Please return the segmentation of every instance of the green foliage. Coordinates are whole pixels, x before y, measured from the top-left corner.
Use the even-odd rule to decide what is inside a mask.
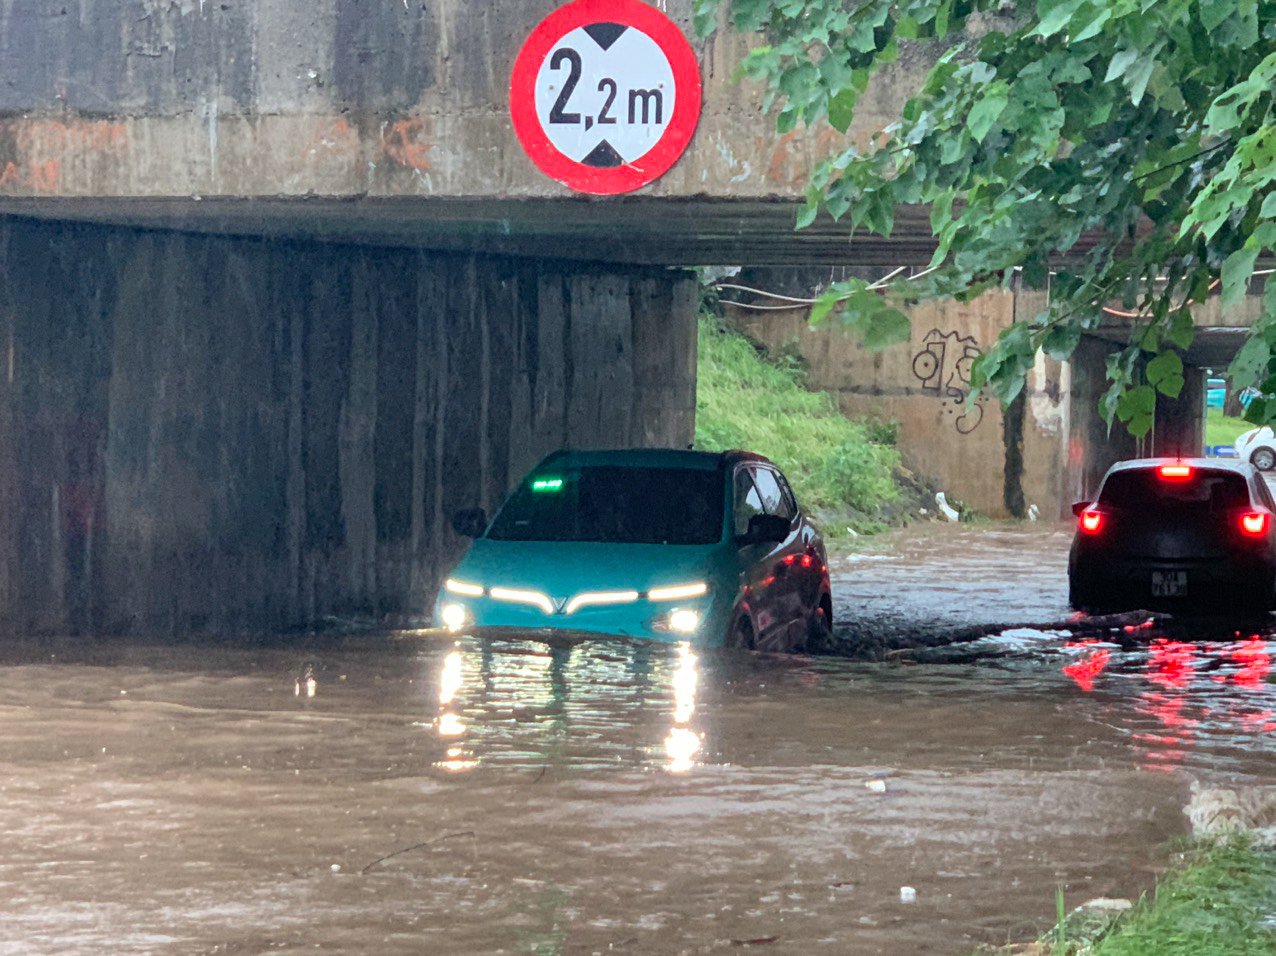
[[[1101,408],[1141,435],[1152,425],[1148,405],[1157,392],[1173,397],[1182,387],[1181,356],[1194,335],[1189,308],[1220,288],[1225,305],[1244,295],[1260,257],[1276,245],[1276,0],[994,0],[694,0],[697,28],[713,30],[722,7],[735,28],[765,34],[741,69],[767,86],[779,130],[825,121],[845,133],[872,74],[915,40],[934,40],[943,51],[898,120],[867,148],[851,144],[814,170],[799,227],[824,214],[888,235],[900,205],[929,204],[937,249],[929,270],[919,278],[896,280],[883,290],[855,280],[831,288],[816,306],[817,318],[840,316],[874,346],[898,341],[907,328],[899,307],[924,298],[975,295],[1020,273],[1029,288],[1051,288],[1049,311],[1009,329],[975,366],[975,383],[1008,402],[1018,393],[1037,349],[1066,357],[1084,332],[1101,324],[1103,307],[1116,303],[1139,316],[1126,351],[1108,366],[1113,385]],[[1238,387],[1256,383],[1276,394],[1276,281],[1271,281],[1253,335],[1267,350],[1250,349],[1230,372]],[[1250,415],[1276,418],[1276,401],[1253,403]]]
[[[1222,409],[1214,408],[1208,408],[1206,412],[1205,433],[1205,442],[1206,446],[1227,445],[1234,444],[1239,436],[1253,427],[1251,424],[1241,419],[1224,415]]]
[[[695,447],[707,450],[750,449],[771,458],[788,477],[803,504],[817,513],[843,514],[849,511],[870,518],[853,522],[863,530],[871,528],[882,505],[899,497],[892,474],[900,462],[894,445],[873,439],[885,435],[880,424],[871,433],[866,424],[843,417],[828,393],[807,391],[803,386],[803,371],[791,360],[779,366],[763,359],[748,339],[720,328],[715,319],[703,318],[699,326],[699,359]],[[841,526],[828,526],[825,533],[837,533]]]
[[[1158,886],[1153,901],[1143,901],[1129,919],[1092,949],[1096,956],[1146,956],[1150,954],[1191,954],[1197,956],[1269,956],[1276,948],[1276,932],[1262,924],[1276,909],[1276,856],[1256,852],[1246,841],[1238,839],[1225,843],[1201,846],[1190,852],[1184,865],[1171,872]]]

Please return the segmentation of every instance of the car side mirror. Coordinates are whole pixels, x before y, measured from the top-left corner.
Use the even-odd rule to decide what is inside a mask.
[[[485,532],[488,522],[484,508],[463,509],[454,513],[451,520],[452,526],[456,533],[462,536],[472,538],[478,538]]]
[[[737,544],[746,545],[764,543],[778,543],[783,541],[788,537],[791,523],[789,519],[778,515],[758,514],[751,517],[745,534],[737,537]]]
[[[1074,516],[1078,517],[1086,510],[1091,507],[1092,502],[1084,501],[1074,502],[1072,506],[1072,512]]]

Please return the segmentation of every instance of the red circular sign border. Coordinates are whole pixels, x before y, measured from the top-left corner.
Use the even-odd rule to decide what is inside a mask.
[[[510,107],[515,132],[530,158],[545,175],[576,191],[600,195],[614,195],[634,191],[660,178],[681,158],[696,131],[702,104],[702,84],[698,60],[688,40],[675,23],[659,10],[639,0],[577,0],[551,13],[534,29],[516,59],[510,83]],[[646,154],[631,163],[615,168],[590,167],[576,161],[559,151],[548,138],[536,114],[535,81],[544,60],[556,44],[570,31],[596,22],[616,22],[640,30],[656,42],[669,60],[676,86],[675,109],[663,136]]]

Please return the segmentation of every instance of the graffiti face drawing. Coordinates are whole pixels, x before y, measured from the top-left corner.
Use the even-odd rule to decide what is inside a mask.
[[[972,363],[982,353],[973,336],[960,336],[955,332],[943,333],[938,329],[932,329],[923,341],[921,350],[914,356],[912,367],[914,375],[920,382],[924,391],[941,398],[948,414],[955,416],[954,426],[960,434],[969,434],[977,428],[983,418],[983,401],[969,407],[964,404],[970,389]]]

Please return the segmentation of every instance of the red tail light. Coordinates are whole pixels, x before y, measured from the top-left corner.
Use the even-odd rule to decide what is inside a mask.
[[[1102,528],[1104,521],[1104,517],[1103,513],[1095,510],[1086,510],[1081,513],[1079,524],[1080,530],[1089,534],[1097,534]]]
[[[1263,511],[1259,512],[1250,512],[1242,514],[1240,521],[1241,531],[1245,534],[1253,536],[1261,536],[1267,533],[1270,523],[1271,516],[1269,512]]]
[[[1169,480],[1186,480],[1191,478],[1194,470],[1192,466],[1180,464],[1174,465],[1164,465],[1159,468],[1159,473],[1162,479]]]

